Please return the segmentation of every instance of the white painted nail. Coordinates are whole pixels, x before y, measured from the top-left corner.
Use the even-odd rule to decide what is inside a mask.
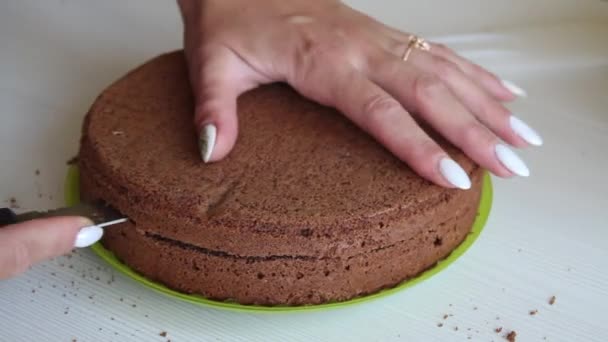
[[[216,134],[217,130],[215,124],[207,124],[202,128],[199,138],[199,148],[201,157],[205,163],[209,162],[212,154],[216,139]]]
[[[445,157],[440,160],[439,167],[440,172],[447,181],[456,187],[460,189],[466,190],[471,188],[471,183],[470,179],[467,174],[460,165],[456,163],[452,158]]]
[[[77,248],[82,248],[87,247],[95,243],[100,240],[103,235],[103,229],[97,226],[89,226],[81,229],[77,235],[76,242],[75,240],[74,246]]]
[[[534,146],[539,146],[543,145],[543,141],[540,135],[532,128],[522,120],[512,115],[510,118],[510,125],[513,131],[523,139],[530,144]]]
[[[505,167],[512,172],[518,176],[527,177],[530,175],[530,171],[524,162],[518,155],[505,145],[501,144],[497,144],[495,147],[496,156]]]
[[[528,96],[526,91],[514,83],[510,81],[506,80],[501,80],[502,85],[506,88],[513,94],[520,97],[526,97]]]

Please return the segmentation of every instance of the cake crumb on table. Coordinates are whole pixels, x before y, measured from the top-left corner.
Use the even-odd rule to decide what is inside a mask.
[[[76,155],[69,159],[66,163],[68,165],[74,165],[78,163],[78,155]]]
[[[444,314],[443,317],[444,320],[448,318],[449,317],[448,314]]]
[[[551,296],[548,302],[550,305],[554,305],[554,304],[556,300],[556,296]]]
[[[536,309],[532,310],[530,310],[529,313],[532,317],[533,316],[537,314],[538,312],[538,310]]]
[[[16,198],[14,197],[10,197],[9,202],[11,210],[12,209],[19,209],[20,207]]]
[[[437,327],[443,327],[443,323],[439,323],[438,322]]]
[[[499,327],[495,329],[496,334],[497,333],[500,333],[502,331],[502,327]]]
[[[517,335],[515,331],[510,331],[505,337],[506,340],[510,342],[515,342],[516,340],[516,335]]]
[[[165,337],[167,336],[167,332],[166,331],[162,331],[158,334],[160,335],[158,336]]]

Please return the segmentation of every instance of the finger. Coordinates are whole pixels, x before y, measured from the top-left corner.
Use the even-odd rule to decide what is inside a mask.
[[[447,46],[437,43],[432,43],[430,53],[436,56],[444,58],[455,64],[466,74],[477,83],[483,89],[488,92],[494,97],[501,101],[510,101],[514,100],[516,96],[525,97],[527,92],[513,83],[499,78],[495,75],[487,70],[459,55]],[[383,25],[383,27],[379,30],[380,34],[390,38],[392,42],[388,43],[381,39],[383,47],[388,51],[401,58],[406,50],[411,34],[405,33],[390,27]]]
[[[418,54],[412,62],[420,67],[420,69],[430,74],[434,74],[442,80],[459,100],[480,121],[497,135],[505,141],[514,146],[521,147],[532,145],[538,146],[542,144],[542,138],[534,130],[521,120],[513,116],[510,111],[487,92],[482,89],[466,75],[453,63],[443,58],[425,54]]]
[[[440,78],[432,74],[426,73],[413,66],[411,62],[396,61],[392,55],[386,54],[381,62],[374,62],[375,67],[370,75],[376,82],[394,96],[406,107],[416,111],[418,115],[480,165],[501,177],[510,177],[513,173],[524,176],[528,176],[529,172],[524,163],[513,153],[508,153],[509,149],[499,142],[498,138],[477,120],[474,116],[452,93]]]
[[[459,55],[445,45],[433,43],[429,52],[434,55],[445,59],[453,63],[471,79],[492,96],[501,101],[513,101],[517,96],[522,97],[526,97],[526,92],[511,82],[502,80],[491,72]]]
[[[98,241],[103,234],[103,229],[93,226],[91,221],[85,218],[77,217],[56,217],[47,219],[33,220],[0,228],[0,279],[8,278],[24,271],[29,267],[37,262],[67,253],[75,247],[86,247]]]
[[[326,105],[335,107],[342,112],[356,124],[375,138],[391,152],[396,156],[407,163],[416,173],[433,182],[444,187],[468,189],[471,185],[470,180],[465,171],[444,152],[417,124],[408,112],[390,95],[357,71],[346,71],[336,74],[334,68],[334,73],[328,72],[322,73],[327,79],[309,79],[309,84],[304,85],[298,89],[303,94]]]
[[[200,154],[204,162],[211,162],[223,159],[233,149],[238,133],[237,108],[237,98],[243,92],[256,86],[258,84],[250,78],[251,72],[233,53],[220,49],[215,51],[210,57],[202,56],[191,58],[190,66],[191,80],[194,89],[195,103],[195,112],[194,123],[198,133]]]

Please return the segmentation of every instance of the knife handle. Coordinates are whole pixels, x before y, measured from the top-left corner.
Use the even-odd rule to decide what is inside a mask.
[[[17,218],[15,213],[9,208],[0,208],[0,227],[11,224],[17,223]]]

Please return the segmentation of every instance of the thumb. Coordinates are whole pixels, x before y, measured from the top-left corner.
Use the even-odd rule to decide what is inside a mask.
[[[218,82],[209,85],[210,88],[203,91],[197,97],[197,103],[195,111],[195,123],[198,133],[199,148],[201,157],[205,163],[221,160],[231,151],[235,144],[238,133],[238,125],[236,111],[236,101],[237,95],[233,89],[227,84]]]
[[[103,229],[96,226],[88,219],[80,217],[55,217],[46,219],[33,220],[0,228],[0,279],[12,277],[22,272],[35,263],[57,256],[68,253],[73,247],[86,247],[98,241],[103,234]]]
[[[194,68],[196,74],[191,75],[196,103],[194,123],[197,129],[201,157],[205,163],[221,160],[232,150],[236,141],[238,132],[237,105],[237,99],[240,94],[256,86],[257,82],[253,81],[250,76],[251,72],[233,53],[222,51],[208,58],[202,58],[198,61],[191,61],[190,65],[201,65],[200,69]]]

